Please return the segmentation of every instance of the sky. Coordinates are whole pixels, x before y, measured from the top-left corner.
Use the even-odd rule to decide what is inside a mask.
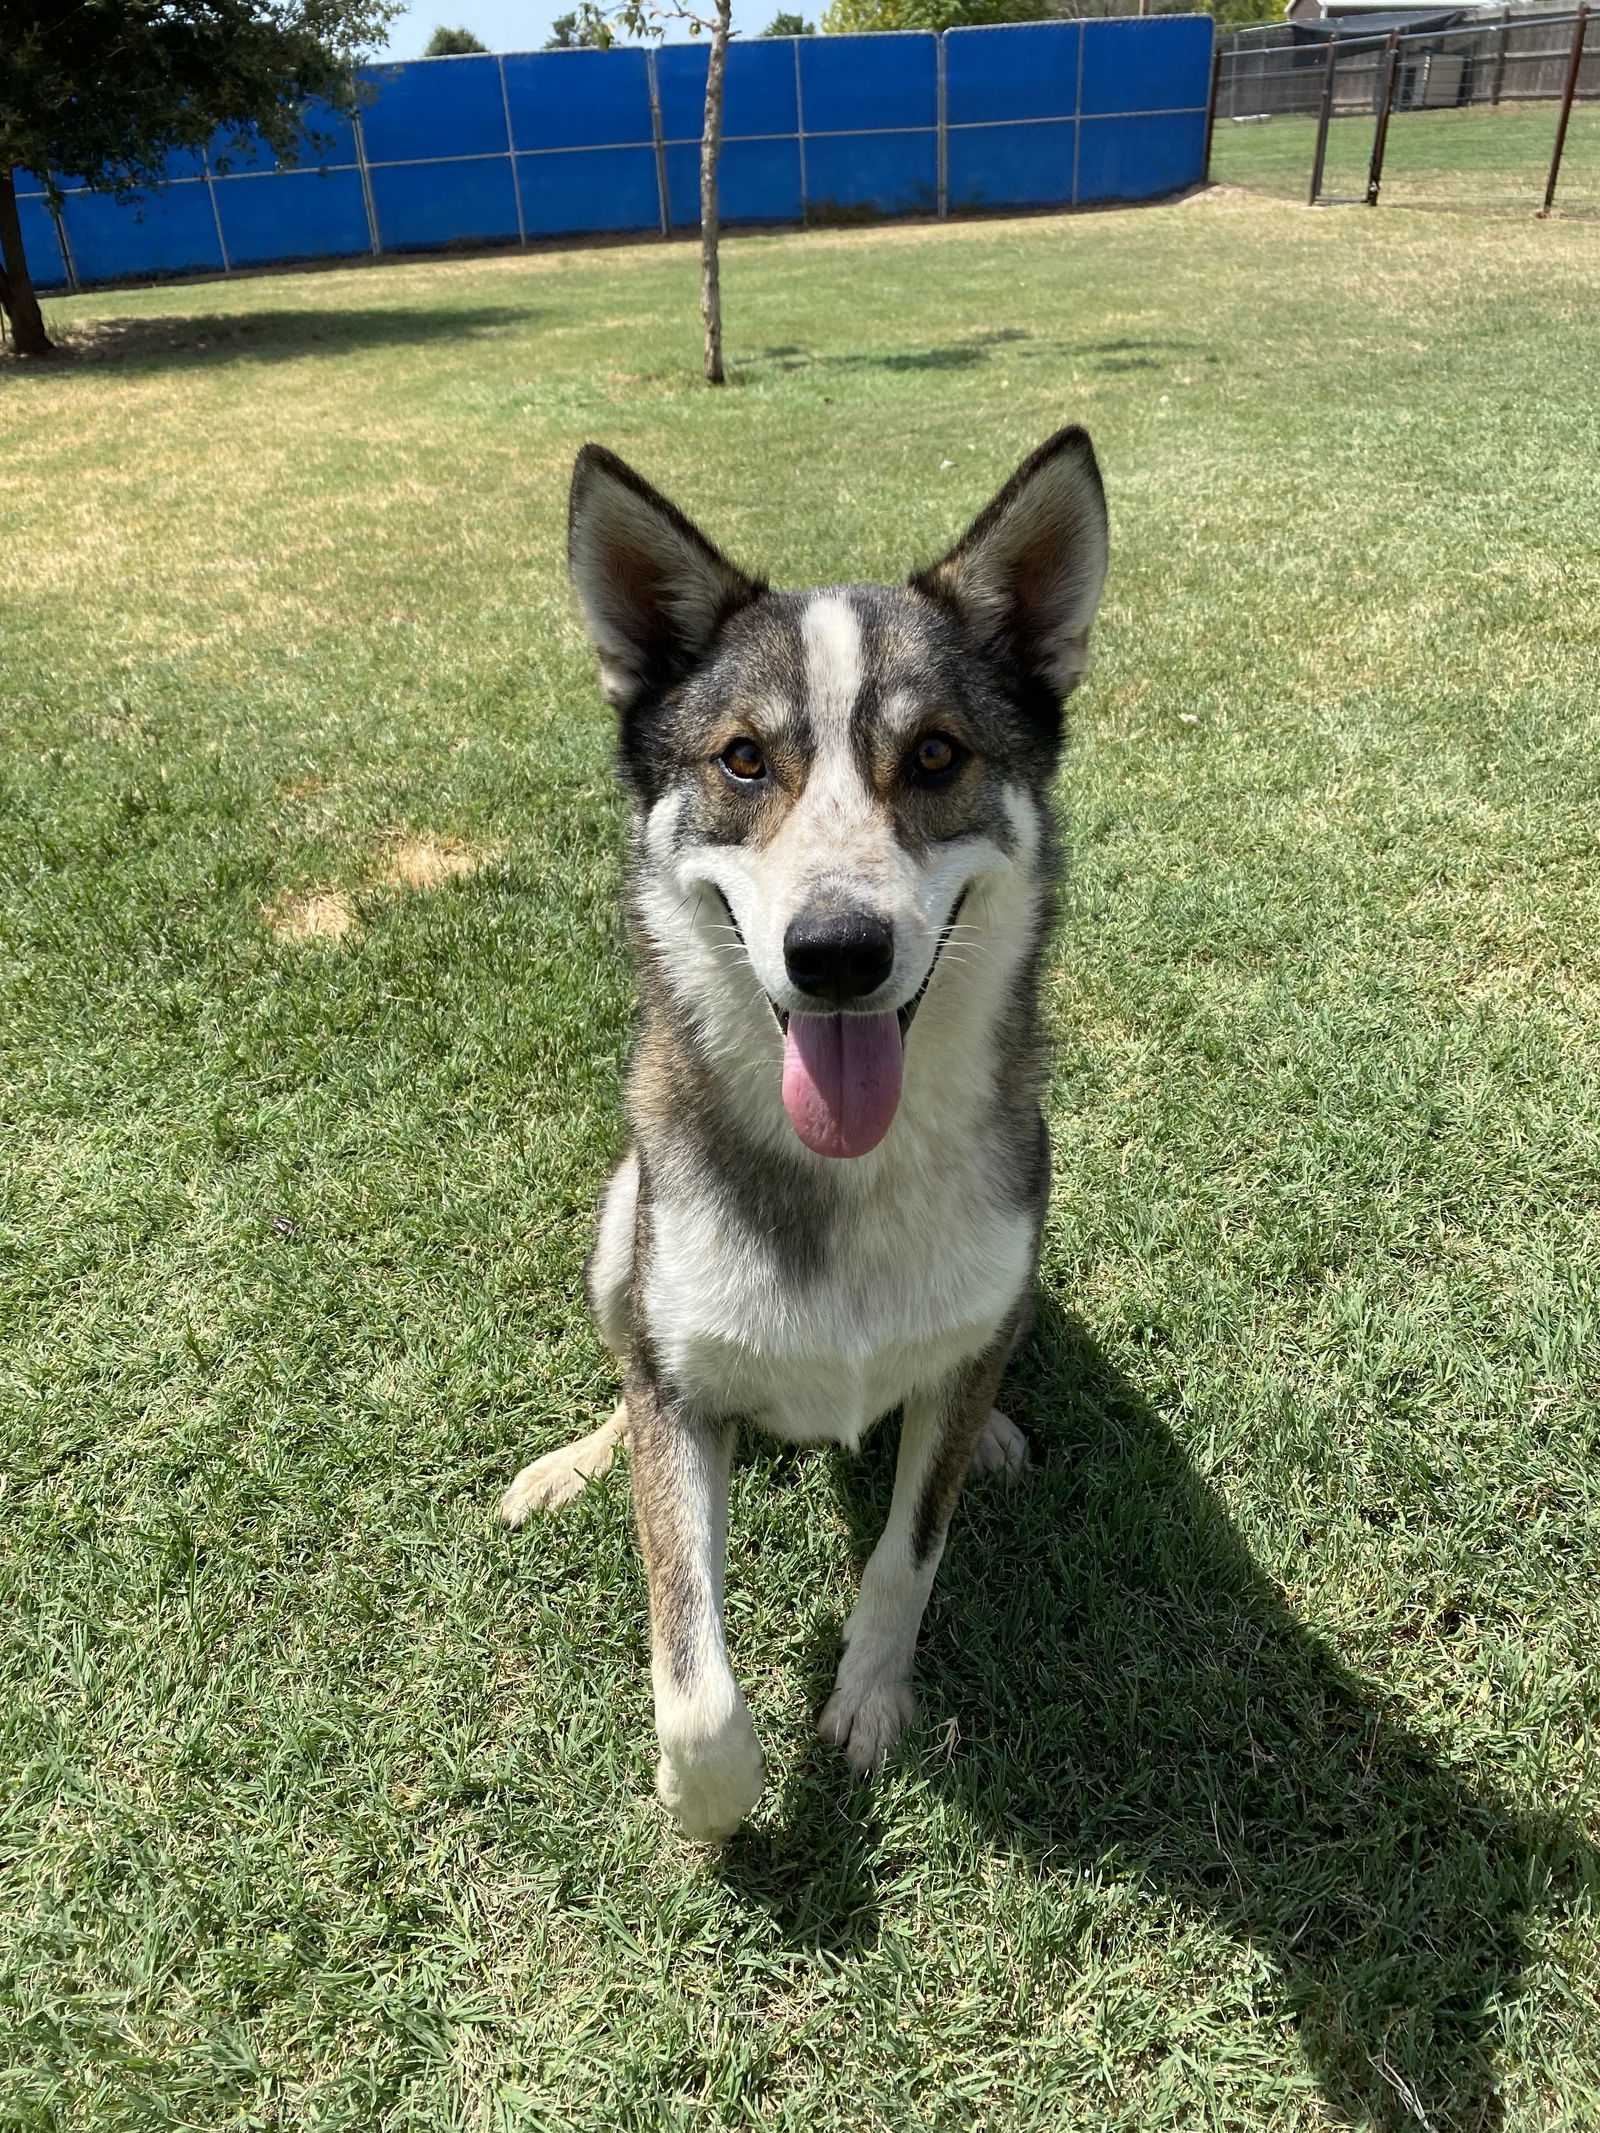
[[[556,15],[573,11],[574,0],[415,0],[405,13],[395,19],[381,57],[402,61],[420,56],[434,29],[442,24],[471,30],[492,52],[536,50],[545,43]],[[785,0],[733,0],[734,33],[748,37],[759,33],[786,4]],[[818,6],[809,4],[804,11],[808,20],[816,21]],[[669,41],[684,41],[686,31],[674,31]]]

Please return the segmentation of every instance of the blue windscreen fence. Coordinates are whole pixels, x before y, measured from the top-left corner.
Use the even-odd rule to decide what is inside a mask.
[[[262,145],[219,138],[207,152],[172,158],[164,183],[126,201],[62,178],[59,210],[39,181],[17,173],[25,242],[40,287],[582,235],[690,229],[696,225],[707,47],[691,45],[454,57],[367,68],[357,117],[312,109],[300,163],[283,169]],[[1203,177],[1213,34],[1210,15],[1093,19],[962,30],[739,41],[730,47],[718,195],[725,223],[772,224],[1135,201],[1170,194]]]

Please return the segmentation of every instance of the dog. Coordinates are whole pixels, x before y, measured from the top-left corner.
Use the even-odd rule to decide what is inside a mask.
[[[919,1627],[965,1475],[1024,1464],[1025,1440],[993,1400],[1031,1311],[1050,1170],[1038,987],[1060,856],[1051,802],[1066,700],[1081,678],[1109,552],[1104,490],[1088,435],[1069,426],[1032,453],[946,555],[896,589],[858,585],[785,593],[737,567],[641,475],[596,443],[578,453],[569,503],[569,573],[619,731],[619,768],[632,805],[627,904],[641,1003],[626,1100],[632,1142],[609,1183],[585,1280],[596,1324],[623,1369],[623,1400],[604,1427],[518,1473],[500,1508],[508,1525],[575,1497],[625,1440],[649,1596],[659,1796],[689,1840],[716,1845],[731,1836],[763,1791],[764,1759],[726,1651],[723,1598],[730,1460],[741,1422],[797,1443],[851,1447],[896,1409],[902,1416],[891,1512],[864,1572],[820,1730],[863,1776],[878,1768],[915,1712],[910,1680]]]

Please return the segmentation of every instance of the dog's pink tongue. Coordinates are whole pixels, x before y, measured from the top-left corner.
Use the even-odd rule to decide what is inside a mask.
[[[784,1106],[798,1136],[813,1152],[826,1157],[858,1157],[881,1142],[893,1119],[901,1094],[903,1051],[898,1015],[891,1012],[874,1015],[792,1015],[788,1025],[782,1086]]]

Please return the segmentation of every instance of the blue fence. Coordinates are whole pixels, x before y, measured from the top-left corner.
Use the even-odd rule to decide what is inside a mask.
[[[364,70],[368,98],[354,122],[327,111],[309,118],[315,143],[300,168],[281,170],[262,148],[217,142],[209,152],[174,159],[164,184],[129,203],[65,182],[58,214],[37,181],[18,174],[25,242],[41,287],[566,235],[692,228],[698,221],[698,158],[707,51],[696,43],[666,47],[443,58]],[[1129,201],[1166,195],[1202,177],[1213,30],[1210,16],[1161,16],[912,33],[737,42],[730,48],[720,186],[722,217],[732,225]]]

